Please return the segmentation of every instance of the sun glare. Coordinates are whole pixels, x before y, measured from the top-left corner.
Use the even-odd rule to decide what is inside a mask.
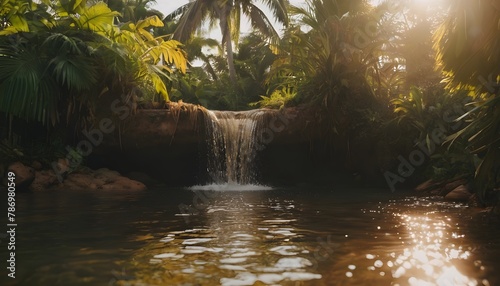
[[[424,7],[424,8],[436,3],[438,1],[432,0],[410,0],[410,5],[420,7]],[[369,2],[374,6],[376,6],[384,2],[384,0],[370,0]]]
[[[403,214],[401,218],[408,231],[409,235],[412,240],[412,247],[406,248],[397,258],[394,262],[395,267],[393,273],[393,278],[410,277],[408,280],[409,285],[478,285],[476,281],[460,272],[456,267],[463,260],[469,259],[470,251],[459,244],[460,240],[456,239],[464,236],[463,234],[453,233],[451,237],[445,235],[450,227],[450,223],[442,218],[433,216],[432,214],[420,215],[415,216],[413,215]]]
[[[412,4],[418,6],[423,7],[427,7],[431,5],[431,4],[437,2],[433,0],[411,0]]]

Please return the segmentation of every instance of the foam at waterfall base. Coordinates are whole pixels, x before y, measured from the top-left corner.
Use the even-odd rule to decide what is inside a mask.
[[[269,186],[262,185],[248,184],[243,184],[230,183],[218,184],[212,183],[214,184],[201,185],[197,185],[189,187],[186,189],[193,191],[263,191],[272,190],[273,188]]]

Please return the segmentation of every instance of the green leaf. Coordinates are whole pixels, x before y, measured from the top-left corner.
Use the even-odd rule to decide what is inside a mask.
[[[108,31],[112,28],[113,24],[114,18],[120,15],[120,12],[112,11],[105,3],[101,2],[85,10],[83,14],[78,17],[73,16],[74,21],[75,21],[79,28],[88,30],[92,31],[101,32]]]

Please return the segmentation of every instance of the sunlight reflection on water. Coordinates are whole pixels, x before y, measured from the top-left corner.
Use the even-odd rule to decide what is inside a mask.
[[[207,285],[211,283],[215,285],[253,285],[258,281],[268,284],[276,284],[284,280],[289,281],[304,281],[316,279],[321,279],[321,274],[310,272],[312,264],[308,246],[295,243],[290,239],[302,237],[291,224],[297,219],[286,217],[290,215],[289,210],[293,208],[293,202],[273,204],[272,206],[277,212],[278,217],[263,219],[254,213],[254,209],[266,208],[271,207],[267,205],[259,207],[237,200],[231,200],[209,206],[205,211],[207,222],[207,227],[169,232],[166,237],[160,239],[161,244],[154,244],[147,253],[156,251],[161,253],[154,254],[149,260],[149,264],[159,264],[169,271],[172,278],[161,283],[181,283],[179,281],[202,281]],[[148,276],[147,281],[151,280]]]
[[[481,278],[484,268],[479,261],[471,262],[472,248],[460,226],[455,220],[458,216],[450,214],[449,210],[464,210],[466,206],[436,202],[431,202],[424,199],[409,199],[373,204],[369,207],[338,206],[329,212],[325,209],[314,210],[298,201],[269,198],[265,196],[261,199],[257,196],[250,200],[237,196],[223,196],[215,198],[199,216],[200,220],[195,228],[170,231],[137,253],[136,261],[149,261],[149,265],[143,264],[137,276],[137,281],[167,285],[181,285],[185,283],[198,283],[202,285],[253,285],[258,282],[262,285],[464,285],[489,285],[488,280]],[[308,224],[303,222],[305,218],[313,219],[314,223]]]
[[[386,228],[388,232],[384,233],[380,236],[376,235],[374,239],[379,239],[382,245],[386,244],[385,251],[374,251],[365,255],[366,262],[358,258],[353,260],[365,267],[350,263],[344,270],[345,276],[353,282],[361,284],[377,276],[382,280],[394,285],[490,285],[487,279],[477,279],[470,277],[456,267],[461,266],[466,266],[470,269],[470,259],[472,247],[463,245],[466,235],[462,233],[458,224],[446,214],[446,208],[455,208],[464,209],[466,206],[437,202],[433,204],[420,205],[426,201],[415,201],[414,205],[410,204],[411,208],[402,208],[405,212],[397,212],[402,207],[397,203],[379,207],[375,210],[368,210],[364,213],[391,213],[396,220],[393,226],[377,226],[377,231]],[[484,269],[479,260],[473,263],[476,273]],[[441,211],[425,211],[425,207],[432,209],[440,205],[446,207]],[[396,236],[400,243],[394,242]],[[365,244],[358,241],[359,245]]]
[[[444,202],[434,198],[401,198],[393,200],[396,194],[385,195],[379,190],[346,189],[321,191],[302,189],[278,189],[261,192],[214,192],[207,196],[198,212],[191,214],[189,222],[179,215],[179,204],[193,202],[196,193],[180,189],[163,189],[135,195],[66,192],[19,194],[19,213],[23,220],[23,227],[19,229],[20,248],[15,251],[21,266],[15,281],[0,277],[0,285],[239,285],[280,285],[287,286],[310,285],[316,286],[349,285],[500,285],[500,231],[498,221],[466,205]]]
[[[246,191],[268,191],[273,189],[272,187],[264,185],[248,184],[243,184],[230,183],[218,184],[212,183],[214,184],[202,185],[197,185],[186,188],[192,191],[224,191],[222,192],[233,191],[237,192]]]
[[[432,218],[434,214],[428,214],[424,216],[403,214],[405,215],[399,215],[407,229],[413,245],[411,248],[405,248],[403,253],[398,256],[394,255],[395,260],[393,263],[392,277],[397,278],[404,276],[409,277],[407,282],[411,285],[478,285],[477,281],[469,278],[461,273],[452,263],[452,259],[468,259],[470,255],[469,250],[464,250],[462,246],[457,246],[453,243],[446,245],[444,239],[444,232],[449,236],[450,219],[446,218],[446,221],[438,218]]]

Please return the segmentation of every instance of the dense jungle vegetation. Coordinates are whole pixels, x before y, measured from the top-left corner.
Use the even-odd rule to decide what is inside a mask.
[[[285,0],[250,1],[193,0],[166,16],[153,9],[150,0],[110,0],[101,2],[88,0],[3,0],[0,6],[0,163],[37,158],[47,164],[65,152],[64,146],[73,140],[76,131],[92,125],[96,113],[103,112],[117,99],[132,112],[139,108],[163,108],[168,101],[180,101],[201,105],[209,109],[242,110],[257,108],[305,108],[316,117],[316,123],[326,143],[324,153],[341,159],[345,167],[357,171],[364,162],[363,156],[370,157],[372,171],[392,183],[404,183],[407,174],[386,173],[396,168],[402,159],[422,161],[412,180],[466,176],[474,180],[474,189],[483,203],[497,200],[500,181],[500,4],[496,1],[470,0],[406,1],[387,0],[377,4],[362,0],[306,0],[304,6],[292,6]],[[252,28],[250,33],[242,34],[239,28],[245,16],[249,18]],[[221,40],[211,38],[206,28],[218,28],[223,36]],[[426,154],[425,158],[407,158],[414,149]],[[265,5],[272,12],[269,19],[262,10]]]

